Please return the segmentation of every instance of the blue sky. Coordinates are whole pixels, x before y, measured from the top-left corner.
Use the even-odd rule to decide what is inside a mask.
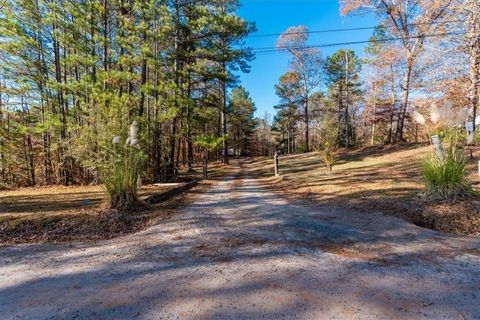
[[[245,20],[255,22],[258,30],[255,34],[267,34],[284,32],[289,26],[304,25],[311,31],[318,30],[375,26],[377,21],[371,16],[340,17],[338,0],[241,0],[242,6],[238,12]],[[274,86],[278,79],[288,68],[288,55],[281,53],[257,56],[251,64],[251,73],[239,75],[242,85],[249,91],[257,106],[257,116],[263,117],[265,110],[273,116],[275,112],[273,106],[278,103],[278,98],[275,94]],[[311,34],[309,44],[315,45],[331,43],[368,40],[373,30],[363,30],[346,32]],[[247,41],[247,45],[254,48],[274,47],[277,37],[249,37]],[[342,47],[329,47],[321,50],[324,58]],[[355,45],[347,47],[355,50],[358,54],[362,55],[364,45]]]

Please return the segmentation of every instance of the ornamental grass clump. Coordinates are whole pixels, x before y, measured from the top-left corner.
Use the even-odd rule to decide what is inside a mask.
[[[443,158],[435,153],[423,162],[422,168],[423,176],[425,183],[425,190],[424,195],[427,199],[437,201],[453,201],[471,198],[474,194],[471,184],[466,177],[465,171],[466,165],[466,160],[462,150],[451,144],[443,154]]]
[[[144,156],[139,147],[138,130],[138,125],[135,120],[129,127],[128,136],[124,145],[120,143],[121,138],[117,136],[112,138],[112,145],[110,161],[104,168],[103,181],[109,201],[109,205],[111,209],[115,209],[121,212],[135,211],[146,206],[138,197],[137,192],[139,175]]]

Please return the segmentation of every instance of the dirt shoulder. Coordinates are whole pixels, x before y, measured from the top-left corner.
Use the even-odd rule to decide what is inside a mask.
[[[293,200],[305,201],[326,206],[358,210],[365,213],[380,212],[405,219],[419,226],[439,231],[467,235],[480,235],[480,199],[452,203],[440,202],[435,203],[427,201],[420,197],[423,186],[420,164],[430,150],[429,146],[415,145],[377,147],[339,153],[337,163],[332,174],[327,173],[320,153],[280,156],[281,177],[276,180],[273,176],[273,160],[269,158],[260,158],[252,159],[245,164],[250,173],[260,179],[261,183],[268,189],[282,194]],[[468,169],[475,188],[480,191],[480,180],[477,174],[477,159],[470,161]]]

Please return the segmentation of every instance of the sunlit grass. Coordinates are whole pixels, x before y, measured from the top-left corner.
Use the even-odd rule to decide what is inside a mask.
[[[321,152],[314,152],[306,154],[280,156],[280,171],[283,181],[292,183],[296,186],[294,192],[308,192],[318,198],[346,196],[355,197],[365,195],[378,198],[388,196],[397,197],[417,197],[423,186],[423,181],[421,171],[421,162],[431,150],[431,146],[416,146],[393,149],[383,148],[378,150],[370,148],[359,151],[339,152],[332,175],[329,175]],[[273,176],[273,159],[267,158],[257,158],[254,163],[250,166],[258,176],[266,178]]]

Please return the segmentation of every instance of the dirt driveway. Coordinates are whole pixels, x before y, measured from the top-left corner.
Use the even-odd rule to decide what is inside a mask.
[[[140,233],[108,241],[73,245],[28,245],[0,248],[0,319],[329,319],[480,319],[480,239],[450,236],[423,229],[395,218],[375,213],[368,215],[328,208],[294,204],[264,189],[253,179],[243,177],[226,179],[202,195],[194,205],[185,208],[184,213]]]

